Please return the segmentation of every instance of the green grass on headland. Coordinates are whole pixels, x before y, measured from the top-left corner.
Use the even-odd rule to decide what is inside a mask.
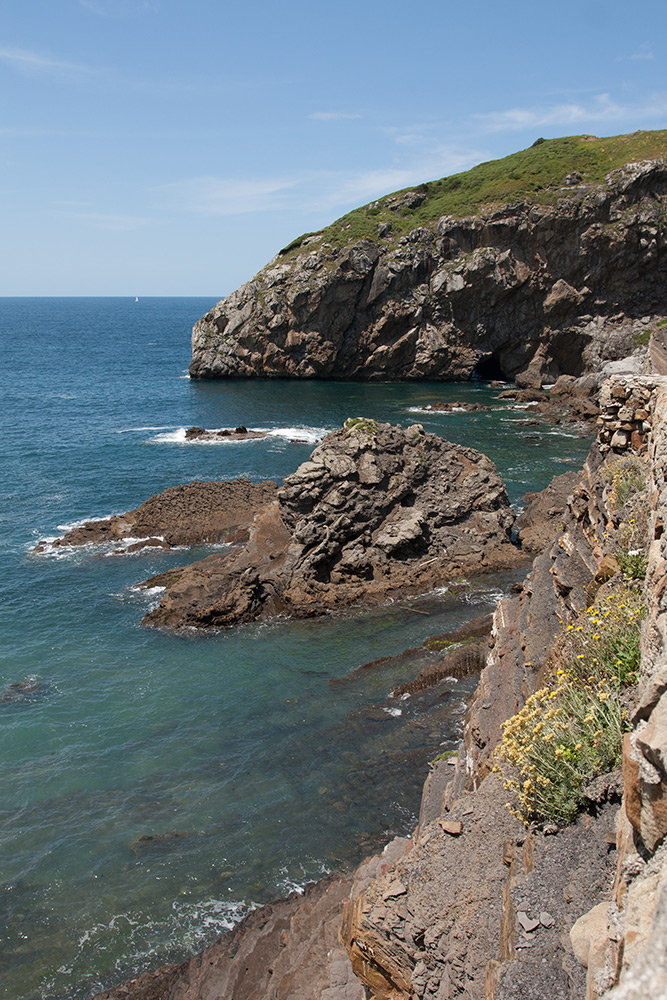
[[[380,242],[386,244],[419,226],[427,227],[444,215],[464,217],[492,210],[503,205],[526,201],[544,204],[553,202],[564,193],[562,189],[568,175],[579,174],[583,185],[600,184],[608,172],[629,162],[667,157],[667,130],[657,131],[641,131],[626,135],[603,138],[580,136],[538,140],[529,148],[500,159],[482,163],[467,171],[391,194],[349,213],[320,231],[321,242],[340,247],[365,239],[378,240],[378,226],[382,223],[392,224],[391,237]],[[426,195],[419,205],[391,209],[391,204],[412,192]],[[291,258],[297,255],[304,241],[311,233],[298,238],[281,251],[281,256]]]

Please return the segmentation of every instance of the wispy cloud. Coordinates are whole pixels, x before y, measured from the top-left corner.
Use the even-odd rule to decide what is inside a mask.
[[[619,61],[649,61],[654,59],[654,54],[648,43],[643,43],[636,51],[628,55],[622,56],[619,57]]]
[[[360,119],[362,116],[358,113],[350,113],[338,111],[319,111],[308,114],[308,118],[312,120],[325,121],[351,119]]]
[[[297,181],[289,178],[241,179],[206,176],[185,179],[171,182],[156,187],[152,190],[169,207],[176,210],[222,216],[270,210],[281,206],[275,197],[293,188]]]
[[[0,61],[19,72],[32,75],[37,74],[68,73],[91,73],[93,68],[80,64],[56,59],[33,51],[16,48],[0,48]]]
[[[77,218],[90,223],[96,227],[104,230],[116,232],[128,232],[137,230],[153,224],[153,220],[145,217],[112,213],[88,212],[82,212],[77,214]]]
[[[667,95],[656,95],[641,104],[622,104],[614,100],[606,93],[597,96],[590,105],[575,103],[566,103],[543,108],[512,108],[507,110],[475,115],[473,119],[486,131],[492,132],[507,131],[515,131],[546,126],[564,126],[591,123],[599,121],[616,122],[631,120],[639,120],[648,116],[664,116],[667,112]]]
[[[453,149],[442,146],[429,151],[422,156],[413,158],[409,163],[333,177],[328,184],[323,184],[317,201],[320,207],[334,208],[365,203],[393,191],[418,184],[467,169],[488,155],[478,150]]]
[[[183,179],[160,185],[152,189],[161,211],[172,211],[221,216],[261,212],[320,213],[335,214],[385,195],[390,192],[470,167],[486,155],[478,150],[461,150],[439,147],[406,163],[391,164],[364,171],[305,171],[290,177],[277,177],[246,179],[207,176]]]

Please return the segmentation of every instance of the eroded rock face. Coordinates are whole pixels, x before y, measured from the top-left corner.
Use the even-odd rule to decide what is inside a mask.
[[[363,989],[354,975],[344,952],[337,940],[341,909],[353,883],[353,876],[332,876],[307,887],[303,895],[291,894],[288,898],[253,911],[239,924],[202,952],[178,965],[165,966],[96,995],[94,1000],[258,1000],[269,997],[280,1000],[363,1000]]]
[[[625,377],[603,386],[599,438],[592,448],[578,484],[557,483],[542,495],[542,506],[557,498],[562,529],[555,541],[538,555],[519,593],[500,602],[495,613],[492,646],[466,721],[465,754],[439,765],[426,784],[420,828],[412,852],[348,905],[343,937],[355,969],[374,996],[393,999],[468,995],[498,999],[582,996],[592,1000],[608,995],[629,998],[667,996],[664,955],[667,902],[666,722],[665,617],[667,578],[665,551],[665,423],[667,396],[664,379]],[[613,514],[605,459],[613,464],[633,451],[647,452],[651,471],[651,544],[645,590],[648,613],[642,636],[642,662],[631,732],[624,737],[623,772],[598,777],[584,788],[591,812],[560,832],[555,826],[521,839],[501,808],[495,775],[489,773],[492,752],[501,737],[501,722],[518,710],[538,683],[554,637],[575,612],[588,606],[620,567],[599,544]],[[627,424],[627,440],[615,438],[617,421]],[[453,837],[452,827],[460,822],[461,835]],[[477,877],[466,868],[477,860]]]
[[[535,387],[562,374],[577,375],[598,369],[604,361],[627,356],[646,333],[648,319],[667,314],[667,261],[661,217],[667,192],[667,168],[662,161],[646,161],[612,172],[602,185],[565,186],[555,206],[515,204],[484,215],[458,219],[446,216],[395,241],[388,232],[343,248],[327,244],[317,235],[305,240],[297,256],[276,256],[257,276],[224,299],[193,328],[191,374],[195,379],[241,376],[322,378],[468,380],[474,371],[486,377],[517,377],[524,386]]]
[[[275,502],[257,515],[246,544],[232,552],[217,554],[186,568],[145,622],[158,625],[223,626],[281,613],[307,617],[358,602],[371,603],[383,600],[392,592],[420,593],[461,576],[519,565],[524,558],[510,542],[510,530],[514,519],[504,487],[492,462],[476,451],[446,442],[417,425],[404,429],[357,417],[326,437],[307,462],[285,480]]]
[[[422,816],[435,812],[435,818],[421,826],[410,851],[393,866],[389,867],[345,907],[341,934],[354,970],[375,1000],[408,1000],[458,997],[568,1000],[571,996],[583,996],[585,973],[577,964],[565,937],[574,920],[601,897],[614,868],[605,839],[614,809],[605,805],[596,821],[580,822],[554,836],[528,833],[506,808],[507,795],[493,774],[485,779],[475,794],[463,796],[444,813],[422,807]]]

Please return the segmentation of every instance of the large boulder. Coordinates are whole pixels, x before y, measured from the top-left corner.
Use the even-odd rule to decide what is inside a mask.
[[[415,425],[405,429],[357,417],[327,437],[294,474],[286,478],[276,500],[257,514],[246,543],[230,552],[217,553],[184,569],[179,579],[168,588],[158,608],[145,617],[148,624],[175,626],[222,626],[278,614],[308,616],[356,603],[379,603],[394,593],[421,593],[446,584],[456,577],[517,566],[524,558],[511,543],[510,532],[514,518],[504,486],[492,462],[477,451],[449,443]]]

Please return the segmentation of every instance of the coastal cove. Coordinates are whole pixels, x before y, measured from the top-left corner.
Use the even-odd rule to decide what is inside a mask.
[[[461,592],[443,592],[369,611],[352,610],[305,622],[274,621],[211,634],[172,634],[139,626],[157,596],[133,590],[138,581],[207,554],[208,549],[144,552],[120,558],[90,549],[29,555],[37,540],[61,534],[63,525],[133,509],[150,495],[195,479],[282,479],[308,458],[321,436],[357,414],[406,426],[415,422],[451,441],[482,450],[496,463],[514,504],[558,474],[581,466],[591,440],[570,425],[554,426],[528,416],[486,384],[252,381],[196,382],[187,377],[190,326],[214,304],[212,299],[127,299],[4,299],[0,303],[4,445],[2,567],[3,662],[0,689],[34,678],[34,691],[0,703],[3,791],[0,818],[3,923],[1,997],[31,1000],[66,996],[82,1000],[108,984],[196,951],[248,911],[336,868],[350,866],[391,837],[412,830],[428,760],[454,744],[460,735],[465,701],[476,679],[455,684],[440,705],[410,699],[391,711],[385,698],[405,674],[371,671],[332,692],[330,683],[369,661],[398,653],[492,608],[514,579],[510,575],[480,578]],[[232,428],[268,430],[266,437],[244,441],[186,441],[187,427]],[[490,410],[424,412],[428,404],[463,400],[489,406]]]

